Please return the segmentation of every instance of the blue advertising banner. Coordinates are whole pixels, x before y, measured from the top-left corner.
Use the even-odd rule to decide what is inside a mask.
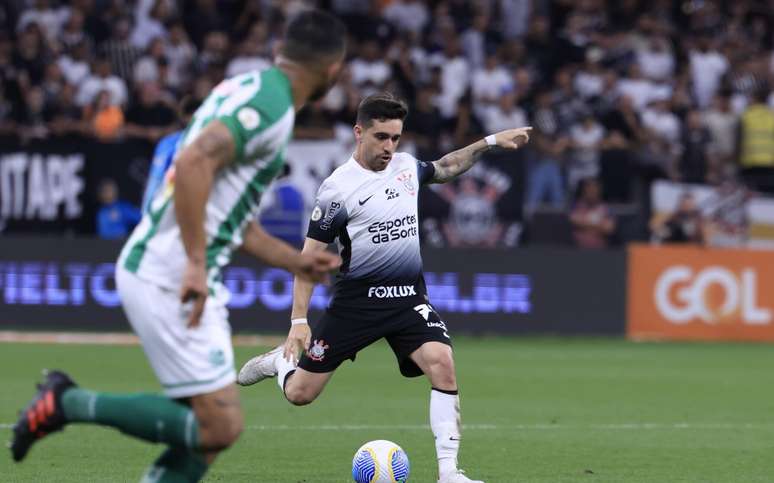
[[[425,276],[431,303],[440,313],[453,331],[460,333],[622,334],[624,330],[625,296],[625,256],[623,252],[583,252],[554,249],[529,249],[464,251],[449,249],[424,249]],[[0,329],[111,330],[128,330],[113,279],[114,262],[121,244],[98,240],[41,238],[1,238],[0,244]],[[247,257],[239,257],[224,273],[224,281],[232,295],[229,305],[231,323],[235,331],[275,332],[287,330],[292,299],[292,276],[283,270],[262,266]],[[311,299],[312,321],[327,306],[330,287],[317,286]],[[594,283],[588,283],[592,272]]]

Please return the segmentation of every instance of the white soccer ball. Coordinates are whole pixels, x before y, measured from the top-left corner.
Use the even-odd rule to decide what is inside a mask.
[[[403,483],[408,481],[410,466],[408,457],[401,447],[391,441],[383,440],[375,440],[365,444],[358,449],[353,458],[352,473],[355,483]]]

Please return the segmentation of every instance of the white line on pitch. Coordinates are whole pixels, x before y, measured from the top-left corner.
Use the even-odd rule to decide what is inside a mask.
[[[475,424],[463,425],[463,430],[619,430],[730,430],[745,429],[768,430],[774,429],[774,423],[765,423],[629,423],[578,425],[556,424],[516,424],[512,425],[484,424]],[[373,430],[430,430],[429,425],[313,425],[309,426],[289,425],[248,425],[246,429],[264,431],[350,431]],[[11,429],[14,424],[6,423],[0,423],[0,429]]]

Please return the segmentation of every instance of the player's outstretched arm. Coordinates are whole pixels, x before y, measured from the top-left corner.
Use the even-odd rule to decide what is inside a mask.
[[[308,349],[311,339],[311,331],[307,322],[309,303],[313,292],[314,286],[313,282],[300,277],[296,276],[294,280],[292,309],[291,318],[291,328],[285,345],[284,354],[285,359],[295,361],[302,350]],[[326,251],[328,244],[311,238],[307,237],[302,250],[302,255],[313,256],[317,256],[328,253]]]
[[[309,253],[300,252],[285,242],[269,234],[257,222],[251,222],[246,231],[241,249],[249,254],[270,265],[285,269],[302,279],[311,283],[321,283],[326,281],[330,273],[339,267],[341,260],[337,255],[324,251]]]
[[[204,227],[205,206],[210,192],[216,171],[229,162],[234,154],[235,144],[231,133],[225,125],[216,121],[209,124],[190,145],[183,149],[175,163],[175,185],[174,200],[175,212],[188,261],[184,272],[181,290],[181,301],[192,304],[189,326],[193,327],[198,326],[208,292],[206,269],[206,239]]]
[[[529,142],[529,133],[531,126],[502,131],[488,136],[470,145],[447,154],[433,163],[435,170],[431,183],[446,183],[470,169],[479,159],[480,154],[492,147],[497,146],[507,149],[518,149]]]

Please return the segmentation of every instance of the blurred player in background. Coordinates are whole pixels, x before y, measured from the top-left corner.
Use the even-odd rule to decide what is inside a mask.
[[[409,154],[397,152],[408,107],[390,93],[368,96],[360,104],[354,129],[357,145],[353,156],[324,181],[319,189],[302,254],[322,253],[337,238],[342,260],[331,304],[312,330],[307,323],[307,314],[314,283],[299,277],[295,278],[290,332],[286,344],[248,361],[239,373],[238,382],[246,386],[276,375],[286,398],[295,405],[309,404],[317,398],[339,365],[379,339],[386,338],[397,358],[401,373],[407,377],[427,376],[431,382],[430,423],[436,442],[440,483],[475,483],[456,467],[460,440],[460,415],[458,391],[451,344],[446,325],[429,302],[423,277],[419,235],[418,197],[420,186],[427,183],[446,183],[470,169],[477,161],[480,154],[495,146],[515,150],[529,141],[529,128],[511,129],[494,134],[430,163],[419,161]],[[303,350],[304,354],[296,365],[297,356]]]
[[[177,152],[178,143],[182,138],[185,130],[181,129],[165,136],[159,141],[155,148],[142,201],[141,209],[143,213],[147,212],[150,207],[151,202],[158,190],[164,183],[164,177],[167,170],[171,165]],[[195,111],[198,106],[198,102],[192,97],[188,96],[183,99],[178,107],[178,116],[184,126],[188,125]]]
[[[236,384],[227,308],[228,291],[221,282],[221,269],[229,263],[233,251],[240,248],[269,264],[285,268],[309,283],[322,280],[341,263],[337,256],[326,252],[302,253],[268,234],[253,222],[262,193],[283,167],[285,150],[292,134],[296,111],[308,101],[320,99],[336,81],[344,60],[346,31],[342,23],[330,14],[314,10],[302,12],[289,21],[275,67],[230,78],[218,85],[200,106],[179,142],[180,151],[162,189],[157,190],[144,217],[126,244],[117,263],[116,280],[123,307],[166,394],[103,394],[79,388],[64,372],[50,371],[15,426],[11,448],[14,460],[22,460],[34,442],[70,423],[89,423],[112,427],[144,440],[169,445],[142,480],[157,482],[199,482],[218,453],[234,443],[242,431],[243,419]]]

